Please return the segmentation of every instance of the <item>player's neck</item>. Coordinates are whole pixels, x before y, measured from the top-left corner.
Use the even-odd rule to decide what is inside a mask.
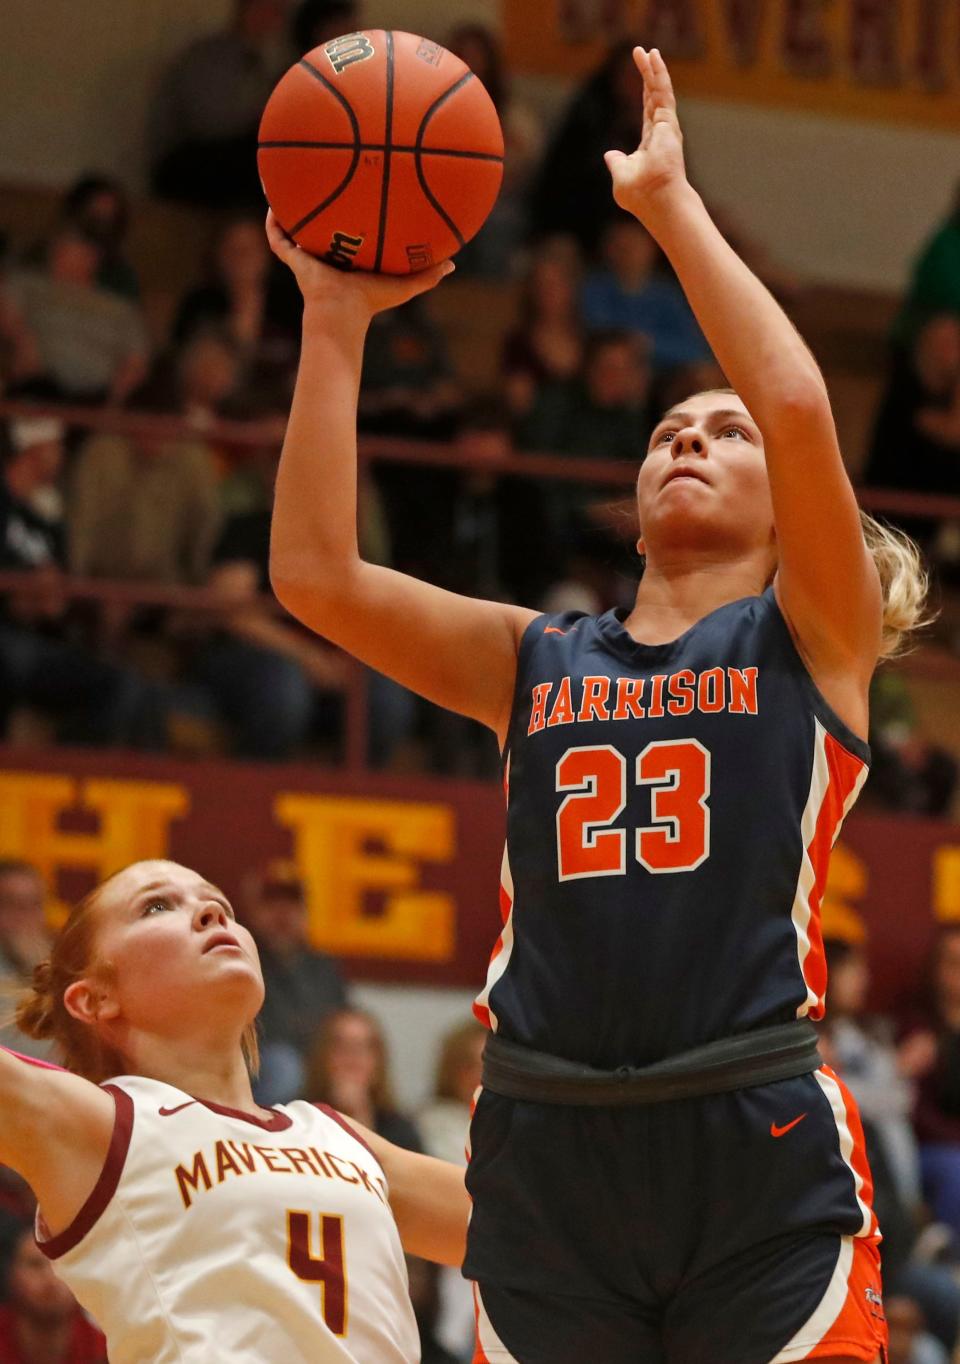
[[[238,1042],[234,1039],[191,1037],[170,1039],[141,1034],[135,1038],[127,1051],[131,1073],[162,1081],[195,1097],[243,1112],[254,1113],[259,1109],[253,1097],[250,1077]]]
[[[648,564],[638,588],[634,605],[625,623],[630,633],[647,643],[668,642],[714,610],[731,602],[762,593],[766,585],[766,566],[749,559],[728,563],[705,560],[698,563]]]

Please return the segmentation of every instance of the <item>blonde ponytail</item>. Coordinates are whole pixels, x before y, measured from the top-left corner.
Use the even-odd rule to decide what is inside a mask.
[[[904,653],[910,646],[910,635],[932,621],[933,617],[926,609],[929,577],[916,544],[903,532],[882,524],[861,510],[860,515],[865,543],[876,565],[881,583],[883,602],[882,633],[880,659],[888,659]]]

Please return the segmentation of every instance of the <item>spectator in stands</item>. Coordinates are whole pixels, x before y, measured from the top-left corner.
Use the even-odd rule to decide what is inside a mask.
[[[482,1056],[486,1030],[472,1019],[449,1031],[443,1038],[437,1066],[433,1098],[418,1112],[417,1123],[426,1153],[453,1163],[465,1164],[472,1102],[481,1081]],[[456,1270],[443,1269],[437,1277],[435,1288],[436,1302],[432,1314],[426,1315],[431,1327],[430,1334],[457,1359],[470,1361],[474,1336],[474,1308],[471,1288]]]
[[[261,1069],[256,1088],[258,1102],[266,1106],[300,1097],[304,1089],[306,1059],[314,1038],[328,1015],[347,1006],[347,990],[336,961],[310,945],[307,897],[302,879],[294,864],[275,859],[246,877],[243,888],[243,918],[257,942],[266,990],[265,1002],[258,1019]]]
[[[218,475],[211,447],[200,435],[193,437],[144,434],[133,436],[98,433],[87,438],[76,459],[68,507],[70,569],[79,575],[150,582],[200,584],[207,578],[220,523]],[[211,336],[198,338],[184,349],[177,366],[177,415],[186,416],[202,428],[235,386],[237,367],[230,344]]]
[[[438,1327],[439,1300],[438,1291],[441,1276],[448,1274],[455,1275],[462,1283],[472,1305],[472,1291],[458,1271],[407,1255],[406,1259],[409,1292],[418,1328],[421,1349],[420,1364],[468,1364],[475,1356],[472,1348],[466,1353],[454,1354],[442,1344]],[[471,1321],[474,1312],[471,1306]]]
[[[924,1313],[919,1303],[911,1297],[899,1294],[884,1296],[884,1310],[889,1330],[889,1347],[886,1364],[949,1364],[950,1356],[943,1343],[927,1331]]]
[[[433,1098],[418,1112],[417,1121],[426,1152],[441,1159],[464,1164],[464,1151],[468,1134],[471,1102],[480,1083],[482,1055],[487,1031],[477,1022],[471,1019],[450,1030],[443,1036],[436,1069]]]
[[[646,341],[652,369],[657,378],[672,370],[690,370],[688,391],[695,390],[702,382],[696,367],[712,362],[711,351],[677,282],[657,268],[661,254],[656,242],[636,219],[624,216],[609,223],[602,240],[603,264],[586,275],[580,300],[584,324],[591,331],[617,329],[638,335]]]
[[[914,1020],[904,1036],[902,1047],[909,1047],[920,1057],[916,1067],[917,1091],[913,1122],[920,1146],[924,1191],[937,1219],[951,1228],[960,1246],[960,925],[950,923],[941,925],[932,956],[931,988],[924,1012]]]
[[[63,225],[72,227],[97,244],[102,252],[96,282],[99,287],[134,301],[140,298],[140,285],[136,270],[123,250],[129,223],[129,205],[126,191],[119,181],[111,177],[98,174],[86,174],[78,179],[66,193],[61,205],[60,220]]]
[[[570,383],[581,375],[584,357],[584,336],[579,307],[580,263],[576,245],[572,238],[554,238],[541,243],[536,249],[523,288],[518,325],[506,336],[501,361],[505,395],[510,412],[517,419],[525,418],[531,411],[539,393],[545,385]]]
[[[55,420],[14,420],[3,432],[2,469],[0,473],[0,569],[25,573],[24,585],[0,600],[0,732],[6,732],[14,708],[26,704],[55,714],[60,741],[96,745],[137,741],[147,702],[143,684],[135,675],[95,655],[69,636],[70,623],[62,590],[62,550],[60,530],[34,508],[44,491],[56,487],[63,455],[63,428]]]
[[[299,56],[341,35],[359,30],[362,26],[362,7],[357,0],[302,0],[294,12],[291,25],[291,36],[295,54]]]
[[[611,199],[603,154],[610,148],[632,153],[640,142],[643,118],[643,93],[632,58],[633,43],[625,40],[613,46],[593,74],[575,94],[547,148],[531,197],[532,225],[535,239],[556,234],[573,234],[587,257],[594,253],[608,224],[624,216]]]
[[[26,324],[22,312],[15,302],[8,283],[8,276],[10,268],[5,237],[0,234],[0,394],[41,372],[42,364],[36,341]]]
[[[505,148],[502,186],[494,206],[478,234],[457,256],[458,269],[467,274],[500,280],[513,274],[518,253],[528,233],[530,189],[536,166],[542,152],[543,136],[540,120],[532,108],[516,98],[511,89],[503,50],[499,37],[483,23],[459,23],[447,36],[445,46],[465,62],[486,88],[497,111],[503,131]]]
[[[554,383],[543,388],[526,420],[520,423],[518,442],[525,449],[608,459],[636,460],[643,449],[650,423],[648,407],[651,375],[646,351],[641,339],[623,330],[598,331],[589,338],[582,381],[571,383]]]
[[[236,215],[225,224],[215,244],[209,279],[182,299],[173,330],[174,345],[180,347],[198,336],[212,333],[227,336],[237,351],[243,390],[258,399],[262,405],[272,403],[278,410],[287,404],[298,354],[302,300],[290,275],[270,253],[264,234],[262,219]]]
[[[10,1047],[25,1054],[46,1059],[50,1053],[50,1045],[36,1042],[5,1021],[11,998],[30,983],[34,968],[49,952],[49,936],[44,912],[45,888],[40,874],[30,862],[14,858],[0,859],[0,1045]]]
[[[377,314],[370,328],[363,366],[359,411],[361,431],[424,439],[447,440],[453,435],[462,400],[459,386],[454,377],[445,338],[419,298],[400,307]]]
[[[27,985],[34,968],[49,951],[49,937],[44,914],[45,888],[40,874],[30,862],[14,858],[0,859],[0,981]]]
[[[107,1364],[106,1339],[85,1315],[68,1288],[56,1274],[51,1262],[36,1243],[33,1226],[22,1225],[8,1253],[4,1276],[6,1284],[5,1301],[0,1307],[0,1364]]]
[[[960,183],[955,187],[953,204],[948,214],[924,245],[914,265],[910,284],[894,327],[894,339],[898,348],[909,350],[922,327],[932,318],[943,315],[960,318]]]
[[[270,504],[255,509],[228,518],[216,549],[208,585],[223,596],[226,609],[214,627],[199,641],[192,668],[194,679],[209,692],[231,735],[236,754],[265,762],[289,759],[305,744],[317,725],[341,734],[349,664],[342,655],[285,615],[278,615],[266,602],[269,586]],[[365,669],[369,730],[369,760],[379,767],[389,761],[395,746],[409,733],[415,716],[413,695],[380,674]],[[364,479],[360,488],[362,541],[375,561],[382,562],[386,556],[381,513],[373,485]]]
[[[904,357],[896,357],[876,418],[863,480],[869,485],[955,495],[960,494],[960,316],[942,313],[924,322]]]
[[[97,282],[105,254],[99,243],[73,225],[61,225],[49,241],[42,267],[10,271],[7,281],[7,292],[26,333],[25,345],[34,352],[37,376],[49,381],[53,395],[70,402],[122,404],[141,383],[147,371],[149,347],[143,318],[135,303],[104,288]]]
[[[390,1082],[386,1041],[380,1024],[371,1014],[361,1008],[343,1008],[329,1015],[322,1026],[311,1054],[306,1078],[305,1097],[310,1101],[326,1103],[397,1145],[409,1150],[419,1151],[423,1148],[416,1125],[398,1110]]]
[[[867,956],[860,945],[838,939],[827,939],[824,944],[829,972],[829,1011],[825,1028],[835,1066],[855,1097],[863,1122],[869,1127],[873,1145],[883,1147],[885,1168],[892,1174],[899,1201],[916,1216],[921,1196],[919,1158],[916,1141],[910,1122],[913,1097],[910,1076],[916,1048],[911,1045],[904,1054],[903,1064],[895,1046],[891,1028],[884,1019],[865,1016],[870,977]]]
[[[256,164],[256,132],[265,102],[290,57],[286,42],[289,0],[234,0],[231,23],[225,28],[198,39],[176,55],[165,72],[150,110],[148,137],[153,190],[159,197],[214,208],[262,205],[262,196]]]
[[[921,729],[912,698],[903,674],[893,669],[881,669],[874,675],[870,690],[870,741],[872,757],[870,775],[865,794],[869,800],[889,810],[933,817],[946,817],[952,809],[959,775],[957,761],[951,752],[926,736]]]

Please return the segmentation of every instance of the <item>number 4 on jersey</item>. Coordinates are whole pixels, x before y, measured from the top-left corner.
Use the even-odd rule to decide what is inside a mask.
[[[304,1282],[321,1284],[323,1317],[328,1328],[335,1336],[342,1336],[346,1333],[347,1315],[347,1295],[345,1265],[343,1217],[335,1215],[320,1214],[320,1257],[313,1254],[310,1213],[298,1211],[287,1211],[288,1262],[293,1273]]]
[[[636,783],[651,786],[651,825],[635,830],[635,858],[653,874],[693,871],[709,856],[710,812],[706,802],[710,793],[710,753],[695,739],[650,742],[636,759]],[[622,874],[626,872],[626,831],[609,827],[626,805],[627,759],[610,745],[569,748],[556,766],[556,790],[568,793],[556,813],[559,880]]]

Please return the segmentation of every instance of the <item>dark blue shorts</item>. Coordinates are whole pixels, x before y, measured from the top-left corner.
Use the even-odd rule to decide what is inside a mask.
[[[483,1090],[473,1116],[467,1185],[474,1202],[464,1274],[478,1284],[478,1361],[506,1364],[779,1364],[826,1356],[872,1361],[886,1349],[876,1229],[861,1123],[851,1096],[826,1066],[817,1073],[749,1090],[669,1103],[618,1109],[562,1107],[511,1100]]]

